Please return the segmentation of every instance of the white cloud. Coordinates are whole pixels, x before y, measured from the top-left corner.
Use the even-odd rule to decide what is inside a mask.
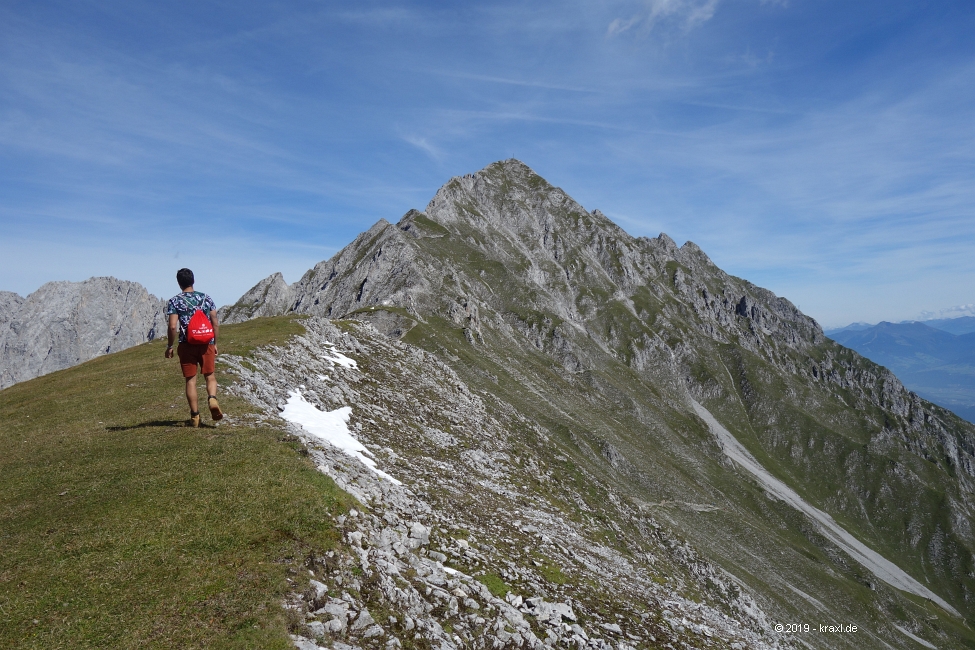
[[[975,304],[965,304],[942,309],[935,311],[923,311],[918,315],[918,320],[924,320],[945,319],[956,318],[966,316],[975,316]]]
[[[683,30],[688,31],[709,20],[713,17],[721,0],[645,0],[643,9],[628,19],[616,18],[608,25],[607,36],[615,36],[631,30],[635,30],[646,35],[660,24],[666,22],[679,26]]]
[[[403,136],[404,141],[423,151],[434,160],[439,162],[442,158],[442,153],[436,146],[429,142],[427,138],[413,135]]]
[[[706,0],[705,2],[697,4],[693,3],[688,3],[691,5],[691,9],[688,13],[685,23],[685,27],[689,29],[709,20],[713,17],[720,0]]]

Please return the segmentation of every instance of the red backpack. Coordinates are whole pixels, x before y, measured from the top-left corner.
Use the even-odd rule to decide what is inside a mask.
[[[203,310],[199,309],[199,305],[191,305],[195,310],[190,319],[186,331],[186,342],[190,344],[209,344],[214,336],[214,332],[212,324],[206,313]],[[207,300],[204,295],[203,301]]]

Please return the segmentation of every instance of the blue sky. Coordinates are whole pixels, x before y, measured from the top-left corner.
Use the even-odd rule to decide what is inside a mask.
[[[280,269],[290,283],[381,217],[394,222],[411,207],[422,208],[449,177],[473,172],[496,160],[517,157],[590,209],[599,208],[632,234],[695,241],[722,269],[786,296],[826,326],[855,321],[901,320],[975,301],[975,6],[972,2],[685,0],[439,3],[355,2],[56,2],[5,0],[0,6],[0,286],[25,296],[46,281],[108,275],[140,281],[160,297],[175,293],[174,270],[189,265],[219,304],[229,303],[263,277]]]

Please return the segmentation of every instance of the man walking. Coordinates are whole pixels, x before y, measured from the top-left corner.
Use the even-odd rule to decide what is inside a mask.
[[[166,312],[169,318],[168,327],[168,345],[164,357],[168,359],[174,356],[173,345],[178,333],[178,347],[176,351],[186,383],[186,396],[190,410],[189,427],[199,427],[200,421],[196,380],[198,365],[202,368],[207,390],[209,410],[214,421],[224,418],[216,398],[217,384],[215,375],[216,339],[219,333],[218,319],[215,304],[208,295],[194,290],[194,274],[190,269],[184,268],[177,272],[177,280],[182,292],[170,299],[167,305]],[[194,343],[187,340],[187,329],[194,314],[198,309],[211,320],[213,337],[208,342]]]

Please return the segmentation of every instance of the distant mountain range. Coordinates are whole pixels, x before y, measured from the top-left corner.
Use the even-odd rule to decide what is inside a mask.
[[[971,333],[975,332],[975,317],[970,316],[938,319],[916,321],[902,321],[894,325],[906,325],[919,323],[928,327],[958,335]],[[843,327],[824,330],[825,334],[831,337],[842,332],[867,330],[882,324],[892,324],[886,322],[876,325],[864,322],[857,322]]]
[[[925,325],[957,335],[966,334],[975,332],[975,317],[969,316],[965,317],[919,321]]]
[[[967,420],[975,422],[975,317],[894,323],[882,322],[876,325],[858,323],[836,330],[830,330],[825,333],[835,341],[892,370],[908,388],[929,400],[953,411]]]

